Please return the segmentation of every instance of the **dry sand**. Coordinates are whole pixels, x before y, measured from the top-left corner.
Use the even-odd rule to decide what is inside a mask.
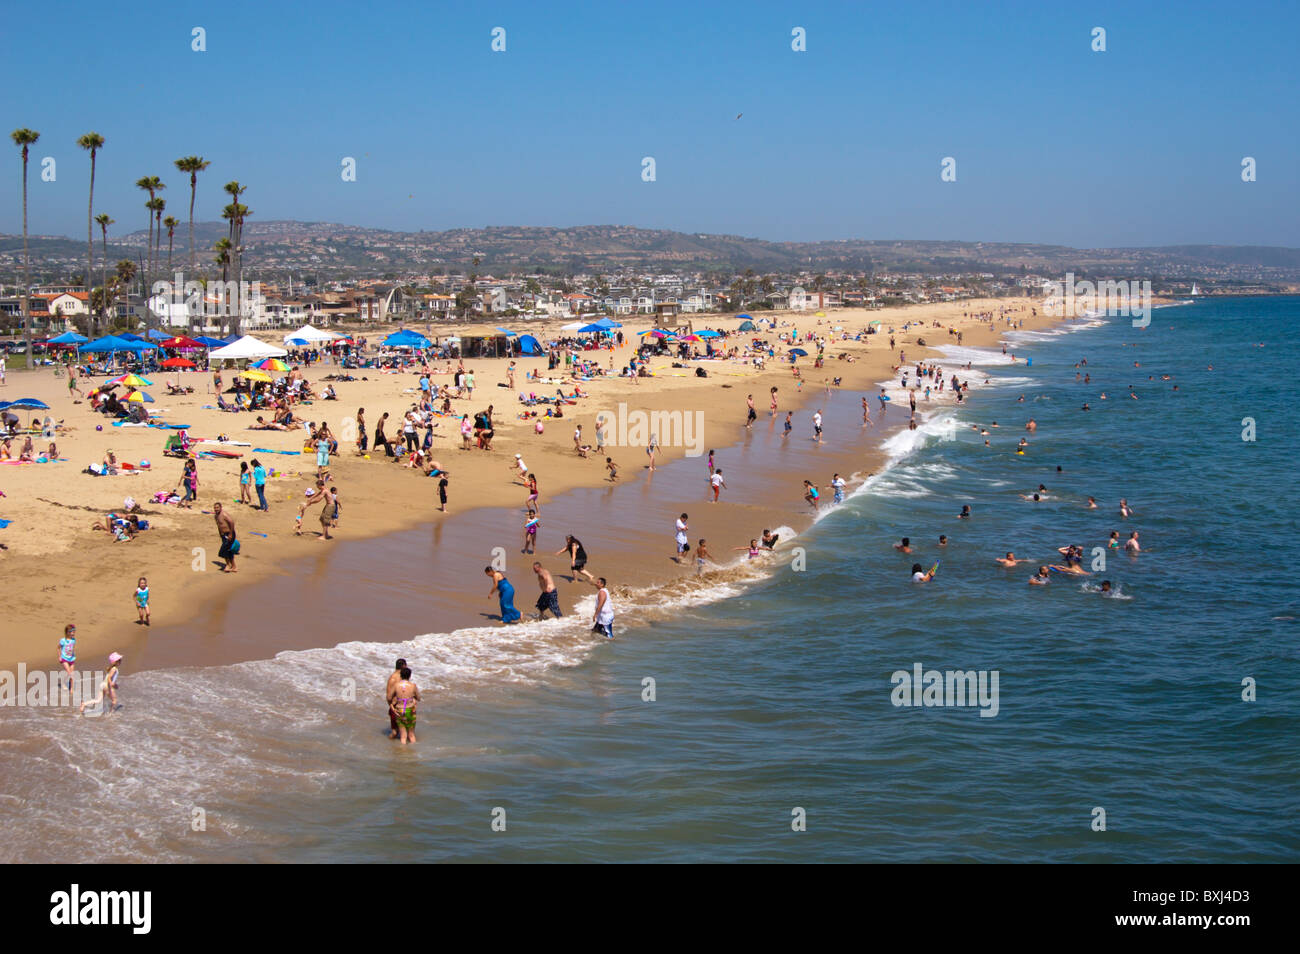
[[[152,410],[169,423],[190,424],[190,435],[249,441],[253,447],[231,449],[288,473],[268,482],[269,514],[237,504],[239,460],[199,460],[199,505],[191,510],[148,503],[155,492],[178,488],[183,461],[161,454],[169,430],[119,427],[69,397],[65,380],[48,369],[10,373],[0,401],[37,396],[52,410],[20,414],[63,421],[57,443],[66,462],[0,466],[0,517],[13,522],[0,532],[0,567],[7,585],[6,625],[0,639],[0,665],[53,666],[64,623],[78,624],[80,658],[95,659],[115,648],[129,653],[147,644],[150,634],[134,624],[133,590],[140,575],[150,578],[154,624],[220,637],[232,590],[261,599],[292,591],[252,584],[286,574],[309,574],[323,550],[420,527],[472,536],[504,514],[515,524],[526,491],[510,474],[516,452],[539,477],[544,524],[547,500],[574,488],[607,486],[603,457],[579,458],[572,446],[574,424],[594,439],[596,413],[626,403],[630,409],[703,411],[702,448],[730,446],[743,432],[746,394],[753,394],[761,425],[768,426],[768,388],[779,386],[780,414],[795,409],[800,432],[810,427],[799,407],[840,376],[842,388],[872,395],[898,361],[889,347],[890,327],[910,365],[938,354],[914,343],[922,336],[931,347],[956,343],[947,328],[961,329],[967,345],[993,345],[1007,329],[961,315],[1009,309],[1031,329],[1059,320],[1030,312],[1042,303],[1025,298],[917,305],[880,312],[834,310],[821,320],[808,313],[762,313],[781,325],[756,336],[773,341],[791,326],[824,334],[839,326],[852,335],[879,319],[882,333],[859,342],[832,340],[823,369],[812,368],[815,347],[798,362],[805,382],[802,395],[787,363],[772,359],[763,373],[739,362],[706,361],[707,379],[671,366],[673,358],[654,358],[651,379],[597,378],[582,385],[591,394],[536,436],[532,421],[518,421],[517,391],[554,395],[556,386],[525,382],[528,368],[546,374],[546,357],[517,359],[516,388],[504,389],[506,359],[467,359],[477,381],[473,398],[452,402],[457,413],[495,406],[496,436],[492,452],[462,450],[456,419],[446,417],[435,431],[434,456],[450,473],[450,514],[437,513],[437,482],[379,455],[362,459],[343,435],[360,406],[372,431],[382,411],[390,412],[389,438],[400,436],[400,415],[414,403],[419,373],[385,374],[371,368],[349,372],[364,380],[335,384],[340,400],[294,408],[309,420],[327,419],[341,445],[330,466],[343,506],[337,542],[321,542],[315,517],[308,516],[303,537],[293,534],[293,518],[304,490],[315,482],[314,456],[255,455],[253,448],[303,451],[303,434],[247,430],[254,416],[216,411],[209,371],[154,375]],[[322,626],[332,615],[327,604],[288,606],[290,624],[257,639],[174,639],[148,653],[150,666],[266,658],[283,649],[333,645],[344,622]],[[746,542],[761,525],[806,525],[810,516],[797,495],[784,485],[768,494],[727,492],[717,508],[693,504],[692,540],[707,533],[718,550]],[[606,552],[597,571],[627,586],[653,585],[689,571],[665,559],[644,560],[633,540],[619,553]],[[141,503],[152,528],[128,544],[89,527],[129,496]],[[243,548],[235,575],[221,573],[214,561],[219,542],[210,510],[218,499],[234,514]],[[816,472],[868,473],[880,460],[857,447],[827,450]],[[152,470],[133,476],[94,477],[81,472],[112,449],[123,462],[152,461]],[[647,482],[643,446],[608,448],[620,468],[620,483]],[[623,321],[627,344],[612,354],[615,369],[627,364],[650,320],[633,317]],[[555,573],[567,572],[567,561],[549,555],[563,543],[563,528],[549,526],[541,561]],[[468,557],[469,589],[481,608],[488,585],[478,555]],[[735,329],[741,319],[694,315],[695,328]],[[534,597],[533,582],[515,575],[518,607],[527,613]],[[466,613],[439,606],[440,630],[465,623]],[[593,496],[591,521],[617,525],[618,517]],[[179,379],[196,393],[170,398],[163,383]],[[305,372],[314,385],[338,367],[318,364]],[[543,342],[556,335],[557,321],[528,329]],[[664,446],[660,464],[684,455],[685,447]],[[592,353],[608,368],[610,351]],[[365,606],[366,591],[346,597]]]

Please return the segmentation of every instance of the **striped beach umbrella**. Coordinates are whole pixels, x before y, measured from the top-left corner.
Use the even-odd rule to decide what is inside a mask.
[[[154,403],[154,398],[145,392],[140,390],[134,390],[124,399],[128,402],[141,403]]]
[[[132,373],[128,373],[112,379],[107,383],[118,384],[134,388],[153,386],[151,381],[138,375]]]
[[[285,372],[289,371],[289,366],[284,362],[278,358],[268,357],[252,365],[253,368],[269,371],[281,372]]]

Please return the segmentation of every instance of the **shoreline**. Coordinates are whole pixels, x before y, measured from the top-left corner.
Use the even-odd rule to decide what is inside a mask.
[[[192,521],[167,548],[188,567],[160,571],[153,565],[141,569],[156,590],[174,586],[179,572],[185,601],[168,606],[166,621],[145,629],[125,621],[123,613],[85,625],[94,608],[81,607],[74,616],[82,630],[96,629],[78,641],[83,667],[111,648],[126,653],[131,670],[226,663],[268,657],[285,650],[329,647],[373,632],[378,620],[400,640],[417,634],[487,624],[496,604],[485,597],[490,585],[477,567],[489,561],[485,539],[509,553],[507,569],[517,591],[516,606],[527,614],[535,597],[534,578],[518,551],[518,526],[523,513],[507,499],[522,498],[523,488],[508,475],[514,448],[545,463],[536,468],[545,483],[538,559],[554,574],[568,615],[577,597],[588,596],[588,585],[568,583],[567,558],[552,556],[568,531],[582,539],[592,553],[591,572],[609,577],[616,604],[631,591],[665,586],[694,572],[671,561],[671,521],[679,508],[691,512],[691,541],[707,536],[715,556],[724,557],[765,526],[787,525],[802,533],[813,521],[812,514],[790,503],[805,472],[824,488],[832,470],[861,475],[876,471],[885,457],[880,445],[896,428],[870,427],[864,439],[845,430],[836,444],[810,448],[817,456],[794,453],[807,439],[808,421],[798,420],[792,447],[747,461],[744,453],[758,431],[779,429],[778,420],[767,416],[766,389],[776,383],[782,389],[781,410],[805,415],[821,394],[853,396],[851,402],[841,397],[836,404],[856,404],[859,393],[872,393],[888,378],[897,355],[878,346],[889,339],[885,331],[872,349],[854,342],[828,341],[826,366],[814,372],[809,359],[802,394],[796,393],[789,367],[746,373],[721,362],[705,362],[711,373],[705,383],[714,403],[726,402],[727,410],[705,414],[705,446],[720,447],[719,468],[730,471],[720,507],[707,503],[704,458],[699,458],[700,474],[687,478],[685,447],[664,447],[663,462],[653,475],[641,468],[639,447],[610,449],[626,476],[617,489],[599,478],[594,461],[582,461],[572,451],[568,427],[622,402],[651,410],[679,406],[682,392],[699,380],[688,377],[684,387],[671,380],[657,390],[625,380],[595,380],[587,387],[593,396],[548,426],[547,447],[527,446],[528,426],[501,427],[493,452],[436,450],[452,476],[453,495],[457,490],[462,457],[478,458],[473,480],[497,483],[483,504],[456,510],[443,519],[419,506],[393,507],[391,497],[424,498],[396,481],[424,480],[401,466],[376,469],[378,462],[342,456],[336,475],[344,505],[340,544],[332,547],[278,533],[274,539],[248,536],[262,515],[237,509],[235,513],[254,575],[236,578],[252,585],[234,587],[217,572],[192,573],[188,543],[212,545],[213,528],[194,533]],[[936,348],[954,341],[942,327],[899,331],[899,348],[911,351],[909,366],[918,360],[944,362]],[[53,637],[44,631],[26,634],[19,646],[5,640],[4,659],[39,666],[52,658]],[[1009,328],[990,328],[986,322],[949,317],[944,326],[962,328],[966,347],[995,347]],[[1030,298],[963,303],[966,309],[1024,307],[1025,330],[1041,330],[1069,319],[1029,314]],[[415,606],[403,609],[403,596],[388,592],[387,579],[404,579],[408,587],[420,584],[410,565],[423,566],[437,578],[412,595]],[[753,432],[742,427],[744,392],[725,376],[736,373],[753,392],[760,417]],[[835,313],[817,328],[809,314],[774,316],[824,333],[837,322],[854,332],[849,315]],[[623,510],[656,509],[653,519],[614,520],[625,500],[630,502]],[[620,532],[610,535],[583,527],[593,512]],[[769,499],[773,479],[790,480],[788,498]],[[291,521],[290,509],[277,498],[267,519]],[[616,363],[633,353],[634,322],[627,322],[628,345],[614,354]],[[147,535],[128,545],[101,543],[102,547],[131,548],[131,554],[154,543]],[[268,447],[284,435],[267,432],[251,443]],[[922,349],[913,342],[927,332],[944,337]],[[341,392],[338,410],[355,410],[356,402]],[[857,363],[836,361],[833,356],[842,350],[857,355]],[[567,444],[570,467],[552,468]],[[901,312],[897,326],[921,320],[921,315]],[[483,380],[497,377],[506,359],[498,359]],[[363,496],[354,482],[364,476],[373,494]],[[497,388],[485,388],[490,397],[475,398],[474,407],[497,397]],[[755,468],[752,474],[736,471],[736,457]],[[518,362],[520,370],[545,363],[543,358]],[[901,425],[906,419],[899,408],[887,423]],[[843,376],[843,386],[832,390],[828,383],[833,376]],[[327,366],[308,372],[313,381],[331,368]],[[839,410],[839,428],[854,410]],[[50,633],[59,628],[56,617],[44,623]],[[781,328],[758,335],[773,340]],[[365,525],[365,534],[352,536],[357,524]],[[914,306],[921,314],[941,306]],[[41,590],[58,592],[58,580]],[[874,313],[856,313],[862,324]],[[425,499],[437,496],[431,481]],[[652,362],[662,375],[664,358]],[[710,323],[727,328],[732,318]],[[706,582],[727,569],[705,574]],[[82,477],[101,483],[115,479]],[[186,383],[208,376],[196,373]],[[413,380],[403,373],[396,383]],[[724,448],[720,433],[729,432]],[[284,496],[277,484],[274,498]],[[796,464],[800,472],[786,474]]]

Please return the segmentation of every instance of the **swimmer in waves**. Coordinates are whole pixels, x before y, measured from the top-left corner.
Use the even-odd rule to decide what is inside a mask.
[[[1030,562],[1027,558],[1017,558],[1012,551],[1008,551],[1004,557],[996,558],[995,562],[1004,567],[1011,568],[1021,563]]]

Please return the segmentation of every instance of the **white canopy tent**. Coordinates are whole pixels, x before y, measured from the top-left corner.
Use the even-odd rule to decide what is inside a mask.
[[[208,360],[231,360],[260,359],[270,357],[284,357],[288,353],[285,349],[263,342],[253,336],[244,336],[236,341],[224,347],[212,350],[208,354]]]
[[[335,333],[316,329],[308,323],[298,330],[286,335],[284,339],[287,344],[291,340],[300,340],[313,343],[331,341],[343,337]]]
[[[561,330],[566,331],[575,331],[584,327],[589,323],[582,321],[574,322],[561,326]]]

